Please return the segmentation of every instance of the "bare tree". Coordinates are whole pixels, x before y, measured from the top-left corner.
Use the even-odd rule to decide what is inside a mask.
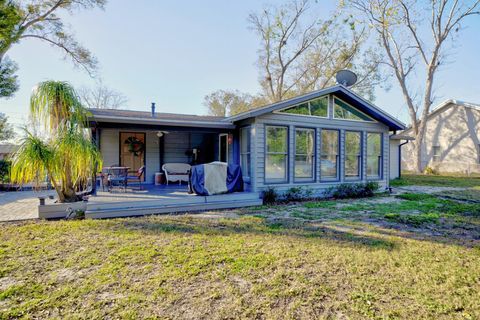
[[[386,55],[385,63],[392,71],[402,91],[404,99],[408,109],[412,127],[415,137],[415,165],[417,172],[422,172],[422,144],[425,135],[427,118],[434,99],[434,80],[440,66],[446,63],[449,52],[448,44],[455,40],[455,36],[461,29],[465,18],[480,14],[480,0],[469,1],[453,0],[431,0],[426,7],[424,1],[404,0],[349,0],[345,2],[362,14],[367,23],[372,26],[378,41]],[[419,99],[417,95],[419,90],[410,83],[412,74],[423,74],[425,77]]]
[[[382,83],[382,79],[378,67],[379,55],[371,50],[364,50],[365,45],[368,35],[365,29],[357,30],[352,17],[345,17],[339,12],[331,13],[331,19],[323,21],[311,15],[313,8],[308,0],[293,0],[285,5],[267,7],[260,13],[251,13],[248,19],[252,29],[260,36],[261,44],[258,63],[260,72],[260,83],[267,98],[272,102],[282,100],[291,96],[335,84],[335,75],[339,70],[347,68],[358,72],[360,80],[355,89],[372,97],[374,87]]]
[[[101,82],[94,87],[90,88],[83,87],[79,90],[79,94],[82,104],[89,108],[108,109],[116,109],[124,107],[128,100],[126,96],[121,93],[106,86]]]
[[[1,16],[0,31],[0,65],[4,65],[4,58],[13,45],[20,42],[25,39],[36,39],[48,44],[59,49],[64,52],[66,58],[70,58],[75,66],[79,66],[91,75],[96,71],[97,61],[90,51],[81,45],[75,38],[73,34],[64,23],[65,18],[60,16],[63,13],[73,13],[82,9],[103,8],[107,0],[0,0],[0,12]]]

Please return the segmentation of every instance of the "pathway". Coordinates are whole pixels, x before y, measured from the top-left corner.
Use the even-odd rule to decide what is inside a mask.
[[[45,197],[56,193],[52,190],[40,191],[39,192],[27,191],[0,192],[0,221],[9,221],[33,219],[38,219],[38,214],[37,207],[39,203],[38,197],[43,196]]]

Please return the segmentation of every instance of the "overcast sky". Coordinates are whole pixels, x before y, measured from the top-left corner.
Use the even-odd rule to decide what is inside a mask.
[[[158,112],[205,114],[206,110],[202,103],[204,96],[218,89],[233,89],[253,93],[259,92],[256,64],[258,41],[255,34],[248,29],[247,16],[252,11],[257,11],[262,8],[262,2],[255,0],[232,1],[216,0],[194,1],[110,0],[105,10],[85,11],[68,17],[77,39],[94,53],[100,62],[100,73],[104,84],[124,94],[129,98],[127,109],[148,110],[151,102],[156,102]],[[95,81],[63,59],[62,53],[56,49],[32,39],[15,45],[8,55],[20,65],[19,76],[21,88],[13,99],[0,99],[0,112],[6,113],[14,124],[21,125],[26,121],[30,91],[36,83],[48,79],[69,81],[77,87],[94,85]],[[480,85],[479,81],[480,67],[480,18],[476,17],[468,20],[451,58],[451,63],[444,67],[436,80],[436,103],[451,98],[480,103]],[[393,82],[393,87],[387,92],[378,89],[375,103],[404,122],[408,122],[407,113],[398,86]],[[327,14],[333,7],[333,1],[325,1],[323,13]]]

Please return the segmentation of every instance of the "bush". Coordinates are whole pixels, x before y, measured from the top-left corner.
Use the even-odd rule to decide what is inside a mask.
[[[312,189],[307,187],[300,186],[298,187],[293,187],[286,191],[284,195],[284,196],[287,201],[298,201],[307,200],[311,198],[313,194],[313,190]]]
[[[8,183],[10,180],[10,175],[11,161],[5,160],[0,160],[0,182]]]
[[[439,175],[439,173],[438,169],[433,168],[429,166],[428,166],[425,168],[423,173],[427,175]]]
[[[353,198],[370,197],[374,196],[375,191],[379,189],[379,184],[376,182],[369,182],[367,183],[345,184],[341,184],[337,186],[331,187],[327,189],[326,194],[334,198],[340,199],[349,198]]]
[[[263,193],[263,200],[264,204],[275,204],[278,200],[278,194],[275,188],[273,187],[268,187]]]

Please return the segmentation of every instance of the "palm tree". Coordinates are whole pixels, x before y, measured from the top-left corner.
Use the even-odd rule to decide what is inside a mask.
[[[57,192],[60,202],[72,202],[80,200],[75,191],[81,189],[89,178],[93,177],[97,165],[101,166],[101,156],[95,145],[91,141],[88,131],[85,126],[88,115],[88,111],[82,106],[76,93],[72,86],[68,82],[46,81],[41,83],[35,88],[31,98],[30,108],[31,116],[35,127],[42,127],[36,135],[25,129],[26,133],[18,150],[14,155],[12,161],[11,178],[12,182],[22,184],[30,182],[39,183],[46,174],[50,182]]]

